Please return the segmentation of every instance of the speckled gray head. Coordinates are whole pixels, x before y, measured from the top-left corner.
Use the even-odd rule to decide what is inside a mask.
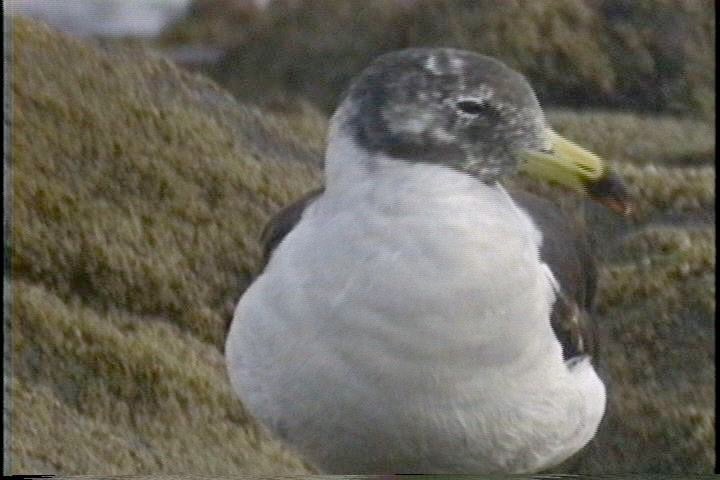
[[[444,48],[418,48],[393,52],[379,57],[357,77],[346,93],[335,120],[343,133],[352,137],[359,146],[369,151],[412,162],[441,163],[470,173],[485,181],[492,181],[516,171],[521,161],[516,152],[526,150],[547,150],[551,148],[544,117],[534,92],[523,76],[494,59],[471,52]]]

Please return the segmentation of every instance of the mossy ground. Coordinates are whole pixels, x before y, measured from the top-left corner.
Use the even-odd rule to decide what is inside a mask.
[[[597,250],[602,252],[597,311],[601,329],[604,373],[609,380],[608,414],[597,437],[579,457],[572,469],[579,472],[612,472],[621,471],[665,473],[710,472],[715,464],[715,164],[714,124],[663,117],[641,117],[624,114],[576,114],[561,112],[550,117],[560,131],[611,160],[629,185],[635,199],[636,213],[629,221],[616,220],[597,206],[585,205],[585,222],[594,235]]]
[[[273,474],[309,472],[302,462],[272,441],[250,421],[228,386],[222,354],[224,324],[260,262],[259,231],[271,213],[318,184],[326,119],[309,107],[275,115],[239,103],[209,80],[181,71],[168,62],[136,52],[104,51],[57,34],[40,25],[18,19],[13,22],[12,91],[12,392],[11,454],[13,472],[76,474]],[[560,132],[611,160],[626,178],[638,201],[637,216],[626,221],[588,203],[581,210],[603,256],[598,308],[604,337],[605,370],[610,382],[608,416],[596,440],[573,461],[557,470],[580,472],[709,472],[714,467],[714,312],[715,233],[714,222],[714,125],[699,120],[605,112],[576,112],[551,111],[548,118]],[[574,212],[579,201],[563,193],[534,185]]]
[[[313,141],[308,126],[322,117],[277,118],[240,105],[206,79],[181,72],[170,63],[141,55],[105,54],[90,46],[58,35],[43,26],[18,19],[13,23],[12,80],[12,310],[13,372],[12,465],[15,472],[58,473],[281,473],[306,471],[300,462],[267,440],[248,420],[230,390],[222,356],[224,327],[233,305],[253,275],[260,252],[256,239],[269,214],[319,180],[316,159],[324,136],[322,123]]]

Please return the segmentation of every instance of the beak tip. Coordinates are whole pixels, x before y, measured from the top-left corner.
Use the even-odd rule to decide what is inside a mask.
[[[593,198],[597,201],[616,213],[623,216],[628,217],[632,216],[635,212],[635,208],[634,204],[627,199],[603,198]]]
[[[587,186],[588,193],[590,198],[605,206],[616,213],[628,217],[635,213],[635,206],[631,200],[626,188],[620,177],[615,173],[611,171],[597,181]]]

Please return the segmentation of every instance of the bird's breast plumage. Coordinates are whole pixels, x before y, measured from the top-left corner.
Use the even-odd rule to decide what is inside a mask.
[[[330,189],[307,209],[299,223],[277,247],[264,272],[241,298],[228,340],[228,358],[233,384],[258,417],[299,447],[319,440],[304,438],[308,423],[314,423],[312,432],[341,440],[326,450],[308,447],[306,453],[322,465],[351,465],[363,456],[346,457],[348,449],[367,448],[368,462],[386,443],[409,442],[407,454],[425,441],[427,452],[442,452],[432,469],[445,464],[449,470],[464,471],[459,455],[475,455],[468,472],[480,467],[504,472],[511,462],[533,464],[533,454],[524,446],[513,445],[505,455],[483,458],[481,437],[510,445],[514,423],[532,431],[534,423],[523,417],[541,416],[544,425],[582,403],[579,392],[564,393],[568,373],[548,319],[554,295],[550,281],[544,275],[538,251],[539,235],[527,217],[516,209],[505,191],[444,167],[393,164],[343,189]],[[502,415],[509,401],[521,406],[503,421],[492,423],[486,419]],[[527,390],[528,375],[536,377],[530,384],[552,379],[542,392]],[[546,433],[516,432],[516,437],[531,440]],[[438,442],[449,442],[454,448],[440,448]],[[370,467],[355,463],[360,472]]]

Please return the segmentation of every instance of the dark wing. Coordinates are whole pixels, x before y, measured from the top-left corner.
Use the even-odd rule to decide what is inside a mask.
[[[261,235],[260,239],[263,249],[263,262],[260,268],[264,269],[272,253],[277,246],[299,221],[305,208],[323,192],[324,188],[322,187],[306,194],[295,202],[284,208],[272,218],[265,227]]]
[[[509,192],[511,196],[533,219],[543,236],[543,242],[541,248],[541,258],[550,268],[560,287],[551,316],[551,325],[563,348],[563,358],[567,360],[584,355],[595,356],[595,327],[590,317],[596,286],[596,268],[586,236],[582,230],[576,223],[570,221],[552,202],[527,192],[518,190]],[[300,219],[305,208],[325,190],[321,188],[307,194],[275,215],[266,226],[261,237],[264,257],[263,268],[267,263],[273,251]]]
[[[324,191],[323,187],[308,193],[273,216],[265,226],[261,234],[260,240],[263,250],[263,259],[256,274],[259,275],[265,268],[275,248],[294,227],[299,221],[305,208],[318,196]],[[225,325],[225,336],[228,332],[233,318],[233,313],[230,309]]]
[[[565,360],[584,355],[596,356],[596,327],[590,316],[593,310],[597,278],[597,272],[595,262],[587,236],[578,223],[572,221],[556,206],[552,202],[524,191],[510,191],[511,196],[531,217],[542,233],[541,258],[550,268],[560,287],[551,315],[551,325],[563,348],[563,356]]]

